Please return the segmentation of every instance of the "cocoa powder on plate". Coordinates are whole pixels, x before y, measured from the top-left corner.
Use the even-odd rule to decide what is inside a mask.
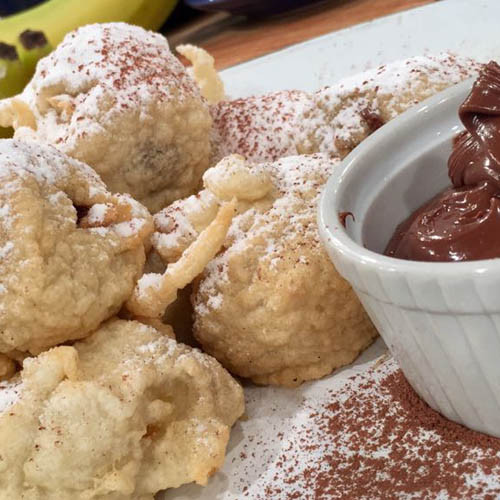
[[[394,361],[390,359],[354,377],[338,392],[331,392],[323,402],[315,407],[309,407],[306,422],[293,430],[294,439],[284,444],[277,460],[273,479],[261,494],[248,496],[261,499],[365,499],[369,500],[412,499],[500,499],[500,440],[467,429],[446,419],[426,405],[413,390]]]

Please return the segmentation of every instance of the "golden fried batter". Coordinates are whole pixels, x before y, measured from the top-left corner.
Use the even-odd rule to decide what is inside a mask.
[[[238,153],[255,162],[274,161],[285,156],[308,153],[324,152],[334,157],[344,156],[377,128],[417,103],[448,87],[476,74],[481,65],[469,58],[443,54],[419,56],[387,64],[341,80],[337,84],[309,93],[293,90],[283,90],[266,95],[223,101],[210,107],[213,118],[212,151],[214,164],[227,154]]]
[[[219,162],[217,166],[207,171],[203,177],[205,190],[184,200],[179,200],[157,214],[155,218],[157,230],[151,238],[154,250],[148,260],[148,268],[161,270],[162,266],[157,263],[160,257],[168,265],[161,275],[157,272],[144,274],[140,279],[132,295],[125,305],[134,316],[159,317],[163,315],[167,317],[177,317],[178,313],[188,312],[180,302],[174,307],[179,291],[186,288],[202,271],[221,249],[234,215],[266,198],[273,186],[267,173],[258,168],[253,172],[247,168],[244,158],[238,155],[232,155]]]
[[[203,96],[209,104],[216,104],[225,98],[224,85],[219,75],[215,69],[215,61],[213,57],[203,49],[190,44],[176,46],[176,51],[190,61],[193,67],[187,69],[197,83]]]
[[[98,327],[100,323],[116,313],[131,293],[142,271],[145,259],[145,244],[152,230],[152,220],[146,208],[126,195],[111,195],[92,169],[49,146],[25,143],[15,140],[1,140],[0,148],[0,352],[7,353],[14,350],[36,352],[69,340],[85,337]]]
[[[342,80],[335,85],[321,89],[312,95],[315,106],[302,117],[305,124],[298,142],[298,151],[302,153],[323,152],[344,157],[370,134],[385,123],[418,103],[450,86],[477,74],[481,65],[470,58],[455,56],[445,53],[435,55],[418,56],[388,64]]]
[[[322,377],[338,367],[351,362],[372,341],[376,332],[350,286],[338,275],[321,245],[316,224],[316,204],[322,187],[338,160],[331,160],[326,156],[294,156],[271,164],[253,165],[234,155],[225,159],[204,174],[205,190],[183,201],[178,201],[155,216],[155,232],[152,238],[154,249],[167,261],[180,262],[179,255],[203,234],[215,213],[217,204],[230,197],[238,200],[237,213],[232,222],[220,252],[208,264],[195,285],[193,297],[195,323],[194,333],[204,350],[214,356],[233,373],[263,384],[297,385],[306,380]]]
[[[176,300],[178,291],[190,284],[202,271],[205,266],[218,252],[225,238],[236,208],[236,200],[222,205],[216,217],[206,229],[200,233],[199,238],[187,249],[179,260],[168,267],[162,275],[156,274],[146,274],[141,277],[132,295],[126,302],[127,309],[134,315],[160,318],[165,312],[166,308]]]
[[[231,427],[244,411],[243,390],[213,358],[159,334],[155,329],[133,321],[111,320],[90,337],[70,347],[57,347],[25,361],[21,374],[7,383],[0,383],[0,500],[27,498],[35,500],[86,499],[98,498],[103,500],[152,499],[157,491],[194,481],[202,485],[222,465]]]
[[[209,161],[211,120],[208,107],[197,86],[171,52],[165,37],[121,22],[85,26],[67,35],[55,51],[38,63],[35,75],[22,94],[1,104],[0,120],[4,126],[15,125],[17,138],[31,138],[53,145],[65,153],[90,165],[97,171],[111,191],[129,193],[154,212],[171,202],[194,192]]]

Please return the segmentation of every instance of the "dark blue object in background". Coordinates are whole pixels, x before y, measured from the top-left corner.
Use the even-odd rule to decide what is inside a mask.
[[[21,11],[34,6],[43,2],[45,0],[0,0],[0,17],[4,17]]]
[[[313,4],[323,0],[185,0],[185,3],[192,8],[208,11],[226,11],[237,15],[260,16],[274,14]]]

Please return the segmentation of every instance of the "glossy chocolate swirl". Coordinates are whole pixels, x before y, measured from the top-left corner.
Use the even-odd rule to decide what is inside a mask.
[[[398,226],[386,249],[385,254],[403,259],[422,261],[460,261],[492,258],[500,256],[500,199],[497,187],[486,181],[474,187],[449,188],[439,194],[412,214],[408,219]]]
[[[450,179],[455,187],[468,186],[473,185],[485,180],[492,182],[500,189],[500,67],[497,63],[492,61],[486,65],[473,85],[471,92],[459,109],[459,116],[466,130],[456,140],[453,151],[448,162],[448,170]]]
[[[459,109],[459,116],[466,129],[455,139],[453,150],[448,161],[448,173],[453,185],[440,193],[413,213],[410,217],[398,226],[384,253],[397,258],[422,261],[456,261],[475,260],[500,257],[500,65],[491,61],[482,70],[469,95]]]

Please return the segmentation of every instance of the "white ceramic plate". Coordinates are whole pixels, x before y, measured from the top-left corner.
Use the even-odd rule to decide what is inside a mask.
[[[500,2],[496,0],[442,0],[435,3],[382,18],[329,34],[311,40],[231,68],[222,73],[228,94],[237,97],[289,88],[311,91],[345,77],[388,62],[413,56],[442,51],[450,51],[484,61],[500,56],[500,38],[497,33],[500,16]]]
[[[500,17],[500,2],[496,0],[444,0],[427,6],[400,13],[320,37],[229,69],[222,73],[228,94],[234,98],[289,88],[313,90],[342,78],[384,63],[421,54],[449,51],[483,60],[500,59],[500,39],[498,35],[498,21]],[[324,398],[328,390],[340,388],[351,374],[366,369],[366,365],[386,350],[380,339],[358,359],[356,363],[322,380],[305,384],[296,390],[251,387],[245,388],[248,420],[237,423],[233,430],[224,467],[214,476],[206,487],[189,485],[158,495],[160,500],[237,500],[261,497],[266,486],[273,481],[275,460],[283,446],[294,441],[293,429],[304,420],[304,401],[311,405]],[[281,500],[274,495],[273,500]]]

